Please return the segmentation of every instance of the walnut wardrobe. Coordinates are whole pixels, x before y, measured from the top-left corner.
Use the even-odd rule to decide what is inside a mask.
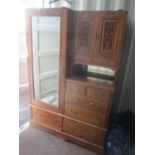
[[[30,125],[33,127],[37,127],[63,138],[74,142],[84,146],[98,151],[102,151],[108,125],[108,121],[110,112],[113,95],[117,82],[117,75],[119,68],[119,64],[121,56],[126,19],[127,12],[122,10],[116,11],[75,11],[65,8],[47,9],[28,9],[26,12],[27,43],[28,53],[30,97],[31,101],[31,116]]]

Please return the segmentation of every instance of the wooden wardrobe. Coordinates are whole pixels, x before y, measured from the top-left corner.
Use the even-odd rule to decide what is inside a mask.
[[[53,134],[94,150],[101,151],[104,149],[104,142],[108,128],[108,122],[113,96],[117,82],[117,77],[123,42],[127,12],[122,10],[116,11],[75,11],[65,8],[58,8],[50,9],[28,9],[26,12],[28,60],[31,107],[31,117],[30,126],[40,128]]]

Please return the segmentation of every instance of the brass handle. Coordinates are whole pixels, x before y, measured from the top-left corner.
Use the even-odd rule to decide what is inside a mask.
[[[71,110],[71,113],[75,115],[78,115],[79,113],[80,112],[76,111]]]

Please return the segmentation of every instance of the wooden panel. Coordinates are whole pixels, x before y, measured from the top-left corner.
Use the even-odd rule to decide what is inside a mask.
[[[117,22],[116,20],[106,20],[108,19],[104,20],[103,18],[101,28],[101,37],[99,49],[99,53],[98,51],[97,53],[98,56],[111,57],[112,59],[113,53],[115,50],[115,46],[116,38]]]
[[[105,12],[99,11],[80,11],[82,12],[75,13],[74,20],[75,29],[73,33],[74,44],[73,47],[73,59],[75,64],[81,63],[84,64],[95,64],[101,66],[105,66],[113,68],[117,68],[117,67],[120,57],[122,46],[122,42],[124,34],[124,25],[126,18],[126,11],[109,11]]]
[[[87,87],[86,94],[87,97],[90,97],[96,99],[96,100],[101,102],[102,101],[106,99],[108,99],[106,100],[110,99],[111,95],[111,92],[107,90],[94,88],[92,87]]]
[[[124,29],[123,27],[125,22],[126,12],[120,11],[116,11],[118,12],[113,12],[113,14],[107,14],[103,12],[99,14],[99,16],[97,28],[96,41],[96,45],[94,58],[96,58],[97,59],[93,59],[93,63],[104,66],[117,67],[118,62],[120,58],[119,56],[120,56],[122,45],[122,39],[123,37]],[[98,57],[98,62],[97,60]]]
[[[91,61],[89,59],[92,54],[94,38],[94,33],[92,33],[94,29],[95,25],[95,20],[96,20],[94,15],[96,15],[93,13],[83,12],[79,12],[74,14],[74,31],[73,35],[74,41],[74,53],[75,59],[80,60],[81,60],[80,56],[85,56],[85,60]]]
[[[84,109],[87,110],[98,113],[98,112],[104,114],[102,113],[106,113],[107,111],[108,103],[109,105],[109,100],[98,101],[98,102],[94,100],[88,99],[90,98],[78,97],[74,95],[67,95],[66,98],[66,104],[70,104],[75,105]]]
[[[98,145],[102,145],[104,143],[102,143],[104,139],[105,136],[105,132],[92,128],[89,127],[82,124],[77,123],[66,119],[64,119],[63,124],[63,129],[64,131],[79,137],[83,139],[87,140],[94,143]]]
[[[102,114],[103,115],[95,113],[82,109],[77,106],[69,104],[66,104],[65,107],[65,113],[66,115],[76,119],[90,123],[100,127],[104,127],[105,123],[106,116]]]
[[[40,122],[44,124],[46,124],[51,127],[61,128],[62,121],[61,117],[54,115],[48,112],[44,111],[34,108],[32,108],[32,115],[33,119]]]

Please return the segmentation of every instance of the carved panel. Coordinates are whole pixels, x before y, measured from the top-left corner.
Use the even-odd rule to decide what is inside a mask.
[[[89,21],[81,21],[80,26],[80,39],[79,37],[80,40],[79,41],[80,47],[88,47],[89,41]]]
[[[112,50],[113,48],[114,41],[115,37],[115,32],[116,22],[114,21],[106,21],[104,25],[104,27],[103,32],[104,30],[103,34],[102,47],[103,50]]]

